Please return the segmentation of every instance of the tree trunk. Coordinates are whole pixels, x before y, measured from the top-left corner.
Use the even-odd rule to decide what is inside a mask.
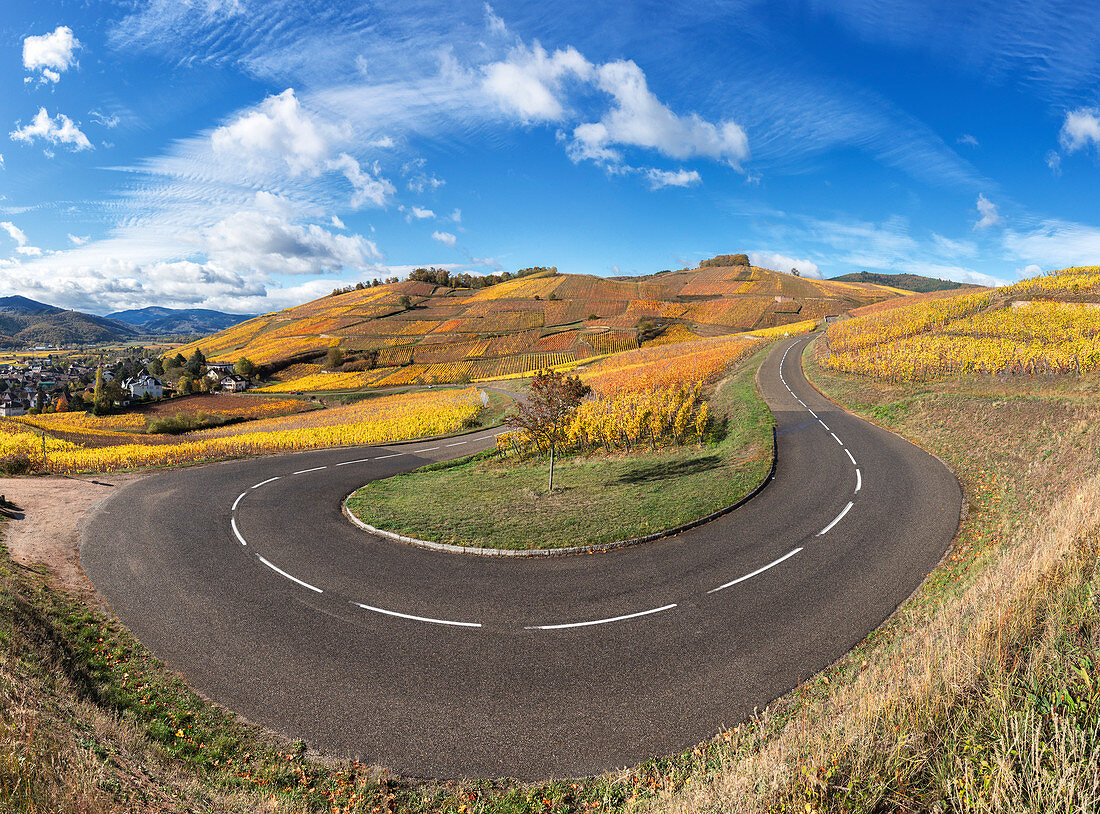
[[[552,443],[550,446],[550,467],[548,492],[553,492],[554,478],[555,450],[555,447]]]

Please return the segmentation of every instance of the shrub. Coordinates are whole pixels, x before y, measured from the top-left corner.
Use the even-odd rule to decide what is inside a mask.
[[[0,456],[0,474],[7,476],[14,476],[26,474],[32,471],[34,467],[32,460],[26,453],[18,452]]]

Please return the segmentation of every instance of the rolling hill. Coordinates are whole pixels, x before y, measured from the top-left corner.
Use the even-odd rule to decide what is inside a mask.
[[[253,314],[231,314],[209,309],[175,309],[154,306],[139,309],[116,312],[108,315],[109,319],[119,320],[135,327],[143,334],[163,336],[170,335],[203,335],[219,331],[253,318]]]
[[[921,293],[950,290],[965,289],[975,289],[981,287],[976,285],[905,273],[891,274],[873,273],[864,271],[831,278],[832,281],[841,282],[870,283]]]
[[[734,333],[817,319],[906,293],[882,286],[807,279],[741,264],[664,272],[649,276],[610,278],[545,271],[475,291],[410,281],[334,294],[290,309],[264,315],[177,349],[186,357],[199,347],[210,360],[233,361],[244,356],[271,371],[324,356],[331,346],[340,346],[348,361],[344,370],[378,370],[370,386],[452,382],[508,376],[635,348],[643,341],[668,341]]]
[[[123,341],[134,338],[140,333],[135,328],[122,322],[107,318],[66,310],[19,296],[0,298],[0,347],[22,347],[30,345],[53,345],[86,344]]]

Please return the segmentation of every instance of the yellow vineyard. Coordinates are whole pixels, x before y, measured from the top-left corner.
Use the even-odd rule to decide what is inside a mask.
[[[1100,370],[1100,303],[1086,301],[1100,299],[1100,273],[1095,269],[1072,269],[1057,275],[1034,278],[1005,289],[919,303],[857,317],[830,327],[827,334],[829,352],[824,363],[832,370],[886,379],[893,382],[918,381],[949,375],[1036,373],[1088,373]],[[1076,298],[1072,302],[1057,299],[1067,296]]]
[[[161,438],[142,443],[143,436],[131,436],[120,443],[92,447],[47,436],[44,468],[51,473],[101,472],[196,463],[225,458],[333,447],[385,443],[453,432],[478,415],[482,407],[477,390],[465,389],[379,397],[350,405],[302,414],[265,419],[247,424],[189,433],[167,443]],[[38,468],[43,468],[42,435],[27,425],[13,419],[0,419],[0,456],[23,454],[29,456]],[[91,430],[100,435],[104,430]]]
[[[581,372],[581,379],[598,394],[608,396],[624,391],[665,388],[678,386],[691,388],[695,383],[710,381],[729,366],[746,355],[760,340],[743,334],[639,349],[619,354],[600,360]]]

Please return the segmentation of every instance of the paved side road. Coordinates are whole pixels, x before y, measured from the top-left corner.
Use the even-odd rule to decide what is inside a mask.
[[[251,719],[333,755],[377,763],[406,776],[514,776],[525,779],[597,773],[686,748],[743,719],[844,654],[893,612],[939,561],[957,529],[962,497],[956,480],[936,459],[899,438],[838,409],[807,384],[799,364],[805,338],[779,344],[760,368],[757,382],[777,421],[779,460],[775,480],[759,496],[728,516],[677,537],[598,555],[521,559],[460,557],[370,537],[340,516],[342,499],[363,483],[492,445],[491,432],[447,441],[301,453],[166,472],[122,488],[88,521],[80,550],[83,566],[116,613],[152,651],[209,696]]]

